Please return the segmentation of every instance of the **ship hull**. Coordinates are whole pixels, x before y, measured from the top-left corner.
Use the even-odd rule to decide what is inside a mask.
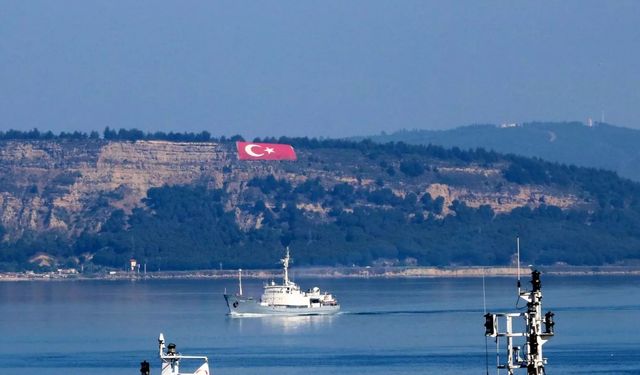
[[[293,316],[316,315],[329,315],[337,313],[340,309],[340,305],[329,305],[313,307],[278,306],[263,305],[258,301],[250,297],[224,294],[229,311],[228,315],[237,317],[266,316]]]

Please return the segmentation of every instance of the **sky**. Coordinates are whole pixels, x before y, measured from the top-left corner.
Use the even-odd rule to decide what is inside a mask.
[[[586,120],[590,117],[621,126],[640,128],[640,1],[426,1],[331,0],[225,1],[38,1],[4,0],[0,6],[0,129],[71,131],[103,130],[105,126],[153,131],[210,131],[213,135],[342,137],[390,132],[400,129],[445,129],[477,123]]]

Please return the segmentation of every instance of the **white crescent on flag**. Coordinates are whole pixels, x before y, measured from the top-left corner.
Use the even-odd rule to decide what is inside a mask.
[[[253,148],[262,146],[255,144],[249,144],[244,147],[245,152],[249,155],[253,157],[260,157],[264,155],[264,153],[260,153],[260,154],[253,151]]]

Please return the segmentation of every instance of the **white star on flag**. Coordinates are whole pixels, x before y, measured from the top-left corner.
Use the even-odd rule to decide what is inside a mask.
[[[265,151],[266,153],[271,154],[275,152],[273,148],[267,147],[266,146]]]

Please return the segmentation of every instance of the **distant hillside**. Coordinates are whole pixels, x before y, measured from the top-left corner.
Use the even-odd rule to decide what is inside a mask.
[[[512,153],[527,156],[533,156],[552,161],[569,164],[606,169],[615,171],[621,176],[640,181],[640,130],[631,129],[596,123],[592,128],[580,123],[572,122],[570,123],[537,123],[519,124],[514,127],[502,127],[491,125],[476,125],[441,131],[421,130],[404,130],[393,133],[367,137],[373,141],[381,143],[402,141],[411,144],[430,144],[467,149],[480,147],[504,153]]]
[[[152,270],[275,266],[284,245],[291,245],[297,265],[498,265],[512,262],[514,236],[522,236],[524,262],[535,264],[565,263],[581,265],[634,264],[640,261],[640,185],[618,177],[612,172],[569,166],[482,150],[465,151],[437,146],[419,146],[295,138],[269,139],[294,145],[300,159],[294,162],[239,161],[232,140],[210,138],[209,134],[169,136],[184,141],[154,140],[152,136],[129,131],[107,137],[76,135],[57,137],[35,135],[30,139],[18,139],[21,134],[0,135],[0,270],[42,270],[70,267],[87,271],[124,266],[132,256]]]

